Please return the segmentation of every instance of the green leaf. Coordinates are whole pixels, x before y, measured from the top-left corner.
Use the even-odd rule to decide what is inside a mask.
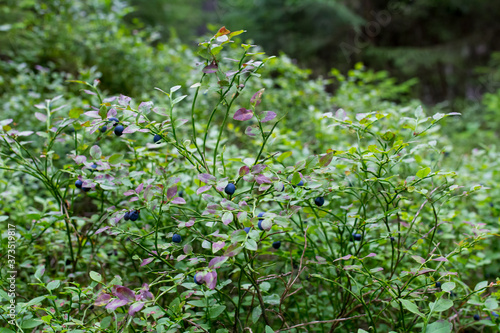
[[[445,320],[441,320],[433,323],[427,326],[426,333],[448,333],[452,332],[452,324]]]
[[[55,280],[50,282],[49,282],[46,287],[47,290],[50,291],[51,291],[58,288],[60,286],[60,282],[62,281],[58,280]]]
[[[183,99],[187,97],[187,95],[182,95],[184,96],[180,96],[176,98],[172,101],[172,104],[176,104],[183,100]]]
[[[36,298],[35,298],[29,301],[26,305],[26,307],[32,306],[35,305],[40,305],[42,301],[47,297],[45,296],[41,296]]]
[[[15,333],[15,332],[7,328],[0,328],[0,333]]]
[[[227,307],[224,305],[218,305],[220,306],[211,307],[209,308],[210,316],[211,319],[217,318],[225,309]]]
[[[294,173],[291,181],[291,182],[293,185],[297,185],[301,180],[301,177],[299,173],[298,172]]]
[[[112,164],[117,164],[121,162],[123,158],[123,154],[116,153],[116,154],[111,155],[109,158],[109,163]]]
[[[41,279],[41,278],[44,274],[45,270],[45,266],[41,266],[36,270],[35,274],[35,278],[40,279]]]
[[[102,277],[101,274],[94,271],[91,271],[90,274],[90,278],[95,281],[99,283],[102,281]]]
[[[431,302],[429,305],[432,312],[442,312],[447,310],[453,306],[453,301],[448,299],[440,299],[435,302]]]
[[[291,156],[292,156],[292,152],[290,151],[286,151],[288,152],[285,152],[279,155],[276,159],[281,163],[287,158]]]
[[[456,285],[454,282],[445,282],[447,283],[443,283],[441,287],[442,290],[448,292],[453,291],[451,290],[455,289]]]
[[[90,154],[92,157],[93,158],[97,160],[101,158],[102,152],[99,146],[95,145],[93,146],[92,146],[90,150]]]
[[[252,251],[257,251],[258,247],[257,243],[252,239],[248,238],[245,244],[245,248]]]
[[[189,304],[196,307],[205,307],[207,306],[207,302],[204,300],[192,300],[194,301],[189,301],[188,304]]]
[[[417,172],[416,176],[420,178],[422,178],[426,177],[431,171],[432,170],[428,167],[421,169]]]
[[[262,313],[262,310],[260,306],[258,306],[254,308],[252,312],[252,321],[253,323],[257,323],[257,322],[260,317]]]
[[[265,333],[274,333],[274,330],[270,327],[266,325],[265,328]]]
[[[485,307],[489,310],[494,310],[498,308],[498,302],[493,298],[488,298],[485,302]]]
[[[43,321],[36,319],[29,319],[25,321],[24,321],[21,326],[24,329],[28,329],[36,327],[43,323]]]
[[[105,329],[110,326],[110,325],[112,321],[112,317],[108,316],[109,317],[106,317],[102,319],[100,324],[100,328]]]
[[[412,302],[408,300],[402,299],[398,300],[400,301],[404,308],[411,312],[420,316],[420,317],[424,317],[424,316],[419,310],[417,306]]]
[[[84,110],[80,108],[74,108],[69,111],[69,117],[73,119],[75,119],[79,118],[80,115],[84,113]]]
[[[477,291],[482,289],[486,287],[487,287],[488,283],[488,281],[483,281],[479,283],[475,286],[474,291]]]

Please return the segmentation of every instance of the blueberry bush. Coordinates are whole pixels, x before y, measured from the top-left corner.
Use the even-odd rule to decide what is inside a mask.
[[[268,57],[257,46],[240,42],[240,32],[223,28],[200,45],[193,59],[198,64],[177,77],[186,80],[155,88],[152,100],[109,94],[100,88],[100,80],[70,79],[68,84],[81,90],[82,97],[60,95],[35,104],[28,123],[10,118],[1,120],[0,167],[2,254],[0,318],[6,323],[0,332],[428,332],[494,331],[499,329],[497,290],[498,247],[495,238],[498,233],[498,153],[493,146],[453,159],[453,140],[444,135],[439,123],[460,115],[452,113],[427,115],[417,101],[403,99],[413,83],[396,84],[384,72],[372,73],[359,65],[346,76],[334,71],[339,89],[334,97],[324,91],[325,79],[307,80],[307,71],[297,68],[284,56]],[[15,305],[11,306],[8,253],[9,239],[16,239],[16,262]]]

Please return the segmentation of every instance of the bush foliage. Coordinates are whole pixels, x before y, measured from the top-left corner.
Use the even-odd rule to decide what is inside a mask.
[[[499,151],[493,146],[469,150],[461,144],[478,132],[453,133],[452,129],[462,125],[459,114],[426,109],[410,97],[414,79],[398,85],[386,72],[373,72],[359,63],[345,75],[334,69],[330,78],[309,78],[310,71],[298,67],[285,55],[267,56],[260,47],[242,41],[243,31],[220,30],[193,49],[174,41],[153,46],[143,39],[149,35],[114,28],[101,35],[106,15],[125,15],[129,10],[117,11],[112,2],[61,2],[66,13],[82,13],[80,6],[104,6],[88,17],[94,30],[76,25],[84,16],[74,15],[71,22],[53,16],[57,37],[46,51],[20,44],[15,48],[21,56],[0,62],[0,97],[5,109],[0,122],[0,173],[2,253],[0,318],[6,323],[0,332],[304,332],[449,332],[498,330],[498,216],[500,202],[497,198]],[[62,52],[75,42],[71,28],[89,33],[79,59]],[[50,36],[12,26],[9,33],[42,39]],[[493,115],[499,95],[492,89],[483,101]],[[28,15],[34,3],[24,0],[18,10],[36,23],[41,17]],[[113,60],[119,55],[129,62],[124,69]],[[324,88],[333,83],[338,87],[334,94]],[[51,10],[45,5],[36,5],[37,11]]]

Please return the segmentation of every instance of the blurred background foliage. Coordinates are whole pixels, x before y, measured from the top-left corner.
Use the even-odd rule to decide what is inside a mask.
[[[465,149],[497,141],[498,115],[500,102],[500,41],[496,37],[500,31],[497,15],[500,11],[500,2],[488,0],[469,1],[461,0],[389,0],[342,1],[338,0],[168,0],[83,0],[79,1],[59,0],[41,1],[29,0],[2,0],[0,4],[0,101],[18,120],[36,102],[62,93],[69,99],[81,99],[78,89],[64,81],[68,79],[101,80],[101,87],[110,94],[122,93],[138,99],[153,95],[153,88],[171,86],[181,82],[194,82],[192,71],[197,67],[196,42],[222,25],[232,30],[244,29],[248,31],[244,36],[262,47],[267,54],[280,56],[266,69],[272,78],[257,82],[267,88],[277,88],[284,93],[268,106],[284,108],[294,116],[287,119],[290,125],[311,121],[307,114],[312,107],[328,113],[338,105],[346,107],[345,77],[353,83],[349,87],[359,89],[363,101],[353,101],[352,111],[366,112],[380,106],[381,101],[405,104],[411,100],[418,101],[441,112],[462,112],[462,119],[447,120],[445,131]]]

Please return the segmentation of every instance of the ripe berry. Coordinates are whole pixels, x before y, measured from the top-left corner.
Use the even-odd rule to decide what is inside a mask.
[[[314,200],[316,205],[320,207],[323,206],[323,205],[325,201],[323,197],[318,197]]]
[[[88,170],[92,171],[94,170],[90,170],[92,169],[96,169],[97,168],[97,164],[93,163],[91,166],[91,167],[92,168]]]
[[[140,214],[139,210],[134,210],[134,211],[130,213],[130,219],[131,221],[135,221],[138,220],[139,216],[139,212]]]
[[[124,220],[127,221],[131,218],[130,217],[131,214],[128,210],[124,215]]]
[[[185,191],[181,190],[178,195],[179,195],[179,197],[183,198],[184,194],[184,192]]]
[[[116,136],[121,136],[123,133],[124,129],[123,125],[119,125],[115,127],[114,132]]]
[[[75,186],[80,189],[82,188],[83,183],[82,181],[78,179],[78,180],[75,181]]]
[[[265,213],[263,212],[261,212],[257,215],[259,218],[264,216]],[[258,219],[261,220],[263,219]]]
[[[105,132],[107,131],[107,126],[101,126],[103,127],[99,128],[100,132],[104,133]]]
[[[236,189],[235,185],[231,183],[229,183],[225,188],[225,193],[229,195],[235,194],[234,193]]]
[[[473,316],[474,320],[479,321],[480,319],[480,318],[479,314],[476,314]]]
[[[252,227],[246,227],[245,226],[244,231],[248,234],[251,228]]]
[[[89,192],[91,189],[92,188],[86,187],[82,187],[81,189],[86,192]]]
[[[296,186],[302,187],[304,184],[303,180],[299,180],[301,181],[295,186],[296,185],[293,185],[294,189]]]
[[[441,288],[441,282],[437,281],[435,284],[436,289],[437,288]]]
[[[258,223],[258,228],[263,231],[264,230],[262,226],[262,224],[263,220],[259,220]]]
[[[114,122],[113,125],[114,126],[115,126],[119,123],[119,119],[118,119],[114,117],[110,117],[109,119],[108,117],[108,121],[110,121]]]
[[[394,237],[390,237],[391,242],[394,242],[395,240],[395,238]]]
[[[197,278],[197,274],[195,274],[193,279],[196,284],[201,285],[204,283],[202,281],[198,281]]]
[[[177,243],[181,243],[182,239],[180,235],[178,234],[174,234],[172,237],[172,242]]]
[[[65,263],[67,266],[71,265],[72,262],[71,259],[66,259]]]
[[[352,236],[355,242],[356,241],[361,241],[362,237],[362,235],[357,233],[353,233]]]
[[[275,241],[274,243],[273,241],[272,247],[275,249],[279,249],[281,245],[281,242],[279,241]]]
[[[155,143],[159,142],[162,138],[161,135],[157,134],[156,134],[153,139],[154,143]]]

